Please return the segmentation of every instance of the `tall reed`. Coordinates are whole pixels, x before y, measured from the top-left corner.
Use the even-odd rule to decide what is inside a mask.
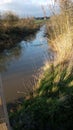
[[[53,48],[57,53],[57,61],[60,62],[65,60],[69,60],[67,59],[71,56],[72,52],[73,42],[73,37],[72,39],[73,35],[73,5],[72,1],[67,0],[63,1],[62,0],[58,2],[58,4],[60,7],[60,12],[59,14],[55,14],[54,10],[51,10],[53,14],[53,16],[51,17],[49,22],[47,22],[47,30],[49,44],[50,42]]]

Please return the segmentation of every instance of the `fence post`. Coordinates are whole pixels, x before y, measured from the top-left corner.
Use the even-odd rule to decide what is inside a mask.
[[[3,108],[5,118],[5,122],[8,130],[11,130],[9,121],[8,114],[7,110],[6,103],[4,95],[2,82],[1,75],[0,73],[0,89],[1,97]]]

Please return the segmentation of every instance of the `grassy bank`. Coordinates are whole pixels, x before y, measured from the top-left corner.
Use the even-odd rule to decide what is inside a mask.
[[[18,129],[27,130],[25,129],[30,130],[50,130],[70,130],[68,129],[72,130],[73,128],[73,91],[73,73],[71,69],[69,72],[68,68],[69,69],[67,65],[65,68],[63,64],[60,65],[58,65],[55,67],[52,65],[49,70],[46,71],[44,75],[44,77],[41,81],[39,89],[37,91],[36,96],[34,96],[31,98],[27,100],[17,102],[17,103],[12,105],[12,108],[14,109],[10,109],[10,118],[11,126],[12,126],[14,130],[20,130]],[[61,70],[62,68],[62,72]]]
[[[0,51],[3,51],[4,49],[8,49],[14,46],[15,46],[15,44],[19,42],[27,36],[32,34],[36,33],[36,32],[40,27],[42,25],[42,21],[41,23],[39,22],[35,22],[34,18],[27,18],[21,19],[17,16],[9,12],[10,13],[5,14],[4,18],[2,19],[0,19]]]
[[[47,36],[49,43],[52,48],[56,53],[57,56],[55,60],[49,65],[48,64],[48,69],[46,66],[46,69],[42,77],[42,79],[39,79],[38,86],[30,96],[28,100],[26,97],[23,101],[20,101],[14,104],[12,104],[12,106],[9,110],[8,108],[10,120],[11,126],[12,126],[14,130],[39,130],[73,130],[73,62],[72,64],[73,58],[72,54],[73,52],[73,23],[72,18],[73,14],[72,11],[73,3],[70,3],[70,1],[65,1],[60,3],[59,3],[61,7],[61,11],[60,14],[56,15],[53,16],[47,24]],[[68,3],[63,3],[66,2]]]

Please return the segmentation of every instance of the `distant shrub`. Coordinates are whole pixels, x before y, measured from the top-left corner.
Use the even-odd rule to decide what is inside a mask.
[[[6,12],[5,14],[4,12],[3,18],[4,20],[12,22],[10,21],[18,21],[19,19],[19,17],[15,14],[12,12]]]

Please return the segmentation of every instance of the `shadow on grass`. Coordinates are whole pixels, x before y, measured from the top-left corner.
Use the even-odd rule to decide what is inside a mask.
[[[50,130],[73,130],[73,68],[66,63],[61,63],[63,64],[57,65],[55,68],[53,65],[48,69],[44,75],[44,78],[41,80],[39,89],[37,90],[36,91],[36,96],[34,96],[31,98],[27,100],[26,99],[19,103],[16,103],[14,107],[13,108],[9,110],[9,114],[11,126],[13,127],[13,130]]]

